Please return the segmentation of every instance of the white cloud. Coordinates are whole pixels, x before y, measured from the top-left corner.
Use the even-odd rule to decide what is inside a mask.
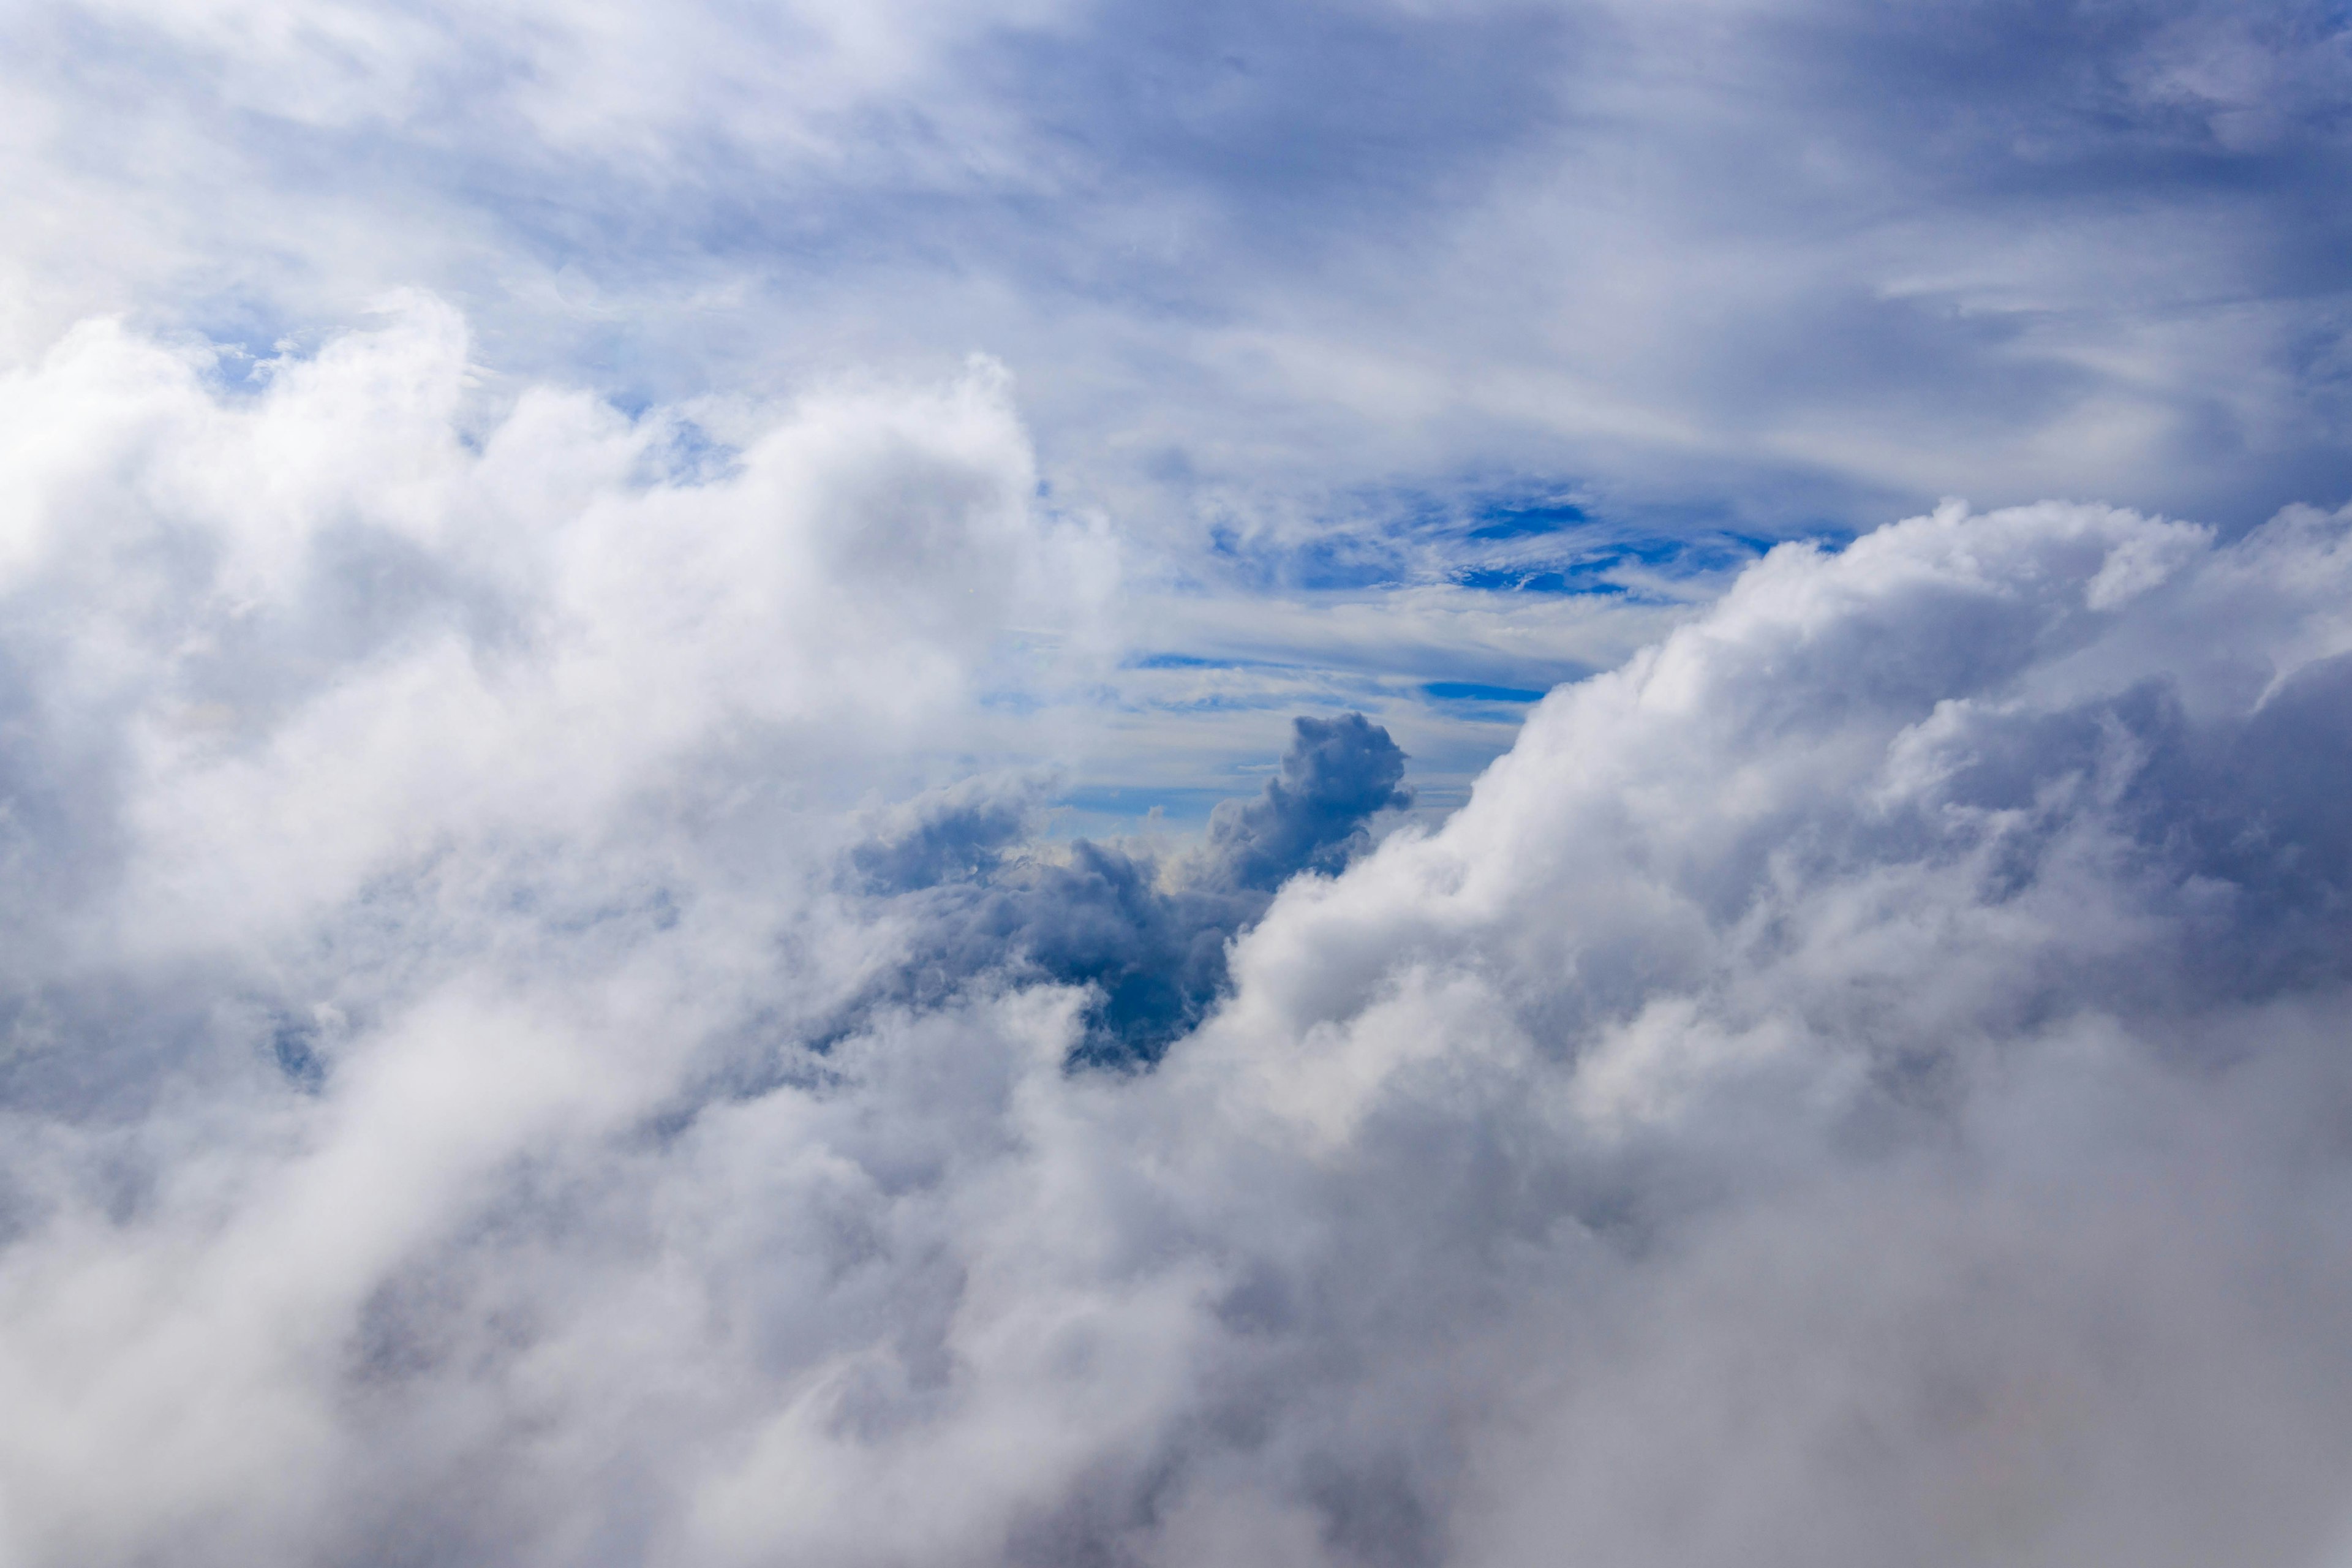
[[[2352,1393],[2352,519],[2284,500],[2341,498],[2343,19],[2312,0],[2091,8],[1843,4],[769,5],[33,0],[0,16],[0,1563],[2315,1564],[2342,1558]],[[1285,794],[1226,812],[1217,847],[1022,842],[1052,815],[1252,794],[1294,709],[1369,711],[1300,732]],[[1451,815],[1271,896],[1266,867],[1340,864],[1399,752],[1425,804],[1460,801],[1517,699],[1570,679]],[[1109,1004],[1038,979],[1160,968],[1150,1070],[1070,1069]]]
[[[2341,18],[2305,0],[2252,8],[2150,0],[2095,12],[1906,11],[1843,5],[1299,5],[1165,12],[1122,4],[689,5],[114,1],[16,8],[0,176],[26,220],[8,246],[16,357],[36,355],[71,321],[105,311],[257,341],[331,329],[373,290],[418,283],[466,302],[509,371],[682,396],[866,362],[927,371],[977,347],[1020,372],[1059,485],[1189,539],[1205,495],[1232,494],[1269,513],[1372,487],[1498,472],[1577,479],[1625,507],[1727,504],[1771,532],[1863,521],[1937,493],[2105,495],[2193,507],[2240,531],[2288,498],[2341,489],[2342,248],[2321,195],[2341,180]]]
[[[703,454],[674,415],[625,418],[576,394],[469,388],[463,324],[420,297],[244,394],[118,327],[88,327],[9,384],[13,515],[0,631],[12,691],[5,1246],[0,1246],[0,1462],[10,1560],[1353,1563],[1603,1562],[2317,1562],[2352,1454],[2336,1349],[2347,1323],[2343,918],[2352,835],[2326,761],[2352,750],[2352,518],[2292,511],[2244,541],[2099,506],[1938,510],[1832,552],[1789,544],[1623,668],[1554,693],[1450,822],[1397,834],[1339,878],[1296,881],[1233,953],[1235,996],[1152,1073],[1066,1072],[1079,998],[979,964],[839,1031],[840,1005],[903,960],[905,931],[833,874],[862,801],[969,747],[973,695],[1008,625],[1060,624],[1082,651],[1111,566],[1100,536],[1034,508],[1034,467],[995,372],[923,392],[837,394],[748,416],[733,456]]]
[[[813,396],[752,436],[721,475],[672,480],[659,473],[677,427],[655,417],[632,424],[581,395],[538,389],[469,419],[463,323],[435,300],[407,299],[379,330],[343,338],[242,398],[207,389],[199,365],[100,323],[79,331],[10,387],[12,653],[47,702],[64,750],[84,742],[113,753],[135,921],[160,931],[229,933],[342,900],[362,881],[429,849],[592,836],[630,801],[696,788],[716,752],[799,754],[765,785],[855,795],[858,760],[950,750],[1012,627],[1055,626],[1083,639],[1115,564],[1100,536],[1033,515],[1034,468],[993,367],[937,392]]]

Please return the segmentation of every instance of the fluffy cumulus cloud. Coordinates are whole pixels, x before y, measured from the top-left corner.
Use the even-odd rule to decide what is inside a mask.
[[[1226,942],[1262,916],[1278,888],[1298,873],[1336,871],[1370,845],[1367,823],[1381,813],[1411,805],[1413,792],[1400,785],[1406,760],[1386,731],[1354,712],[1330,721],[1300,716],[1279,771],[1256,798],[1222,801],[1209,817],[1206,843],[1163,864],[1156,853],[1080,839],[1063,857],[1042,862],[1019,854],[1021,835],[1034,826],[1034,802],[969,782],[901,808],[887,835],[854,847],[849,856],[868,892],[898,895],[892,909],[919,933],[865,1005],[950,992],[974,973],[1015,963],[1033,977],[1095,989],[1081,1058],[1097,1064],[1149,1062],[1227,992]]]
[[[1046,510],[1000,374],[688,417],[544,390],[483,397],[456,316],[419,297],[250,388],[117,326],[86,326],[6,384],[5,1117],[0,1199],[0,1552],[10,1563],[1495,1564],[2335,1563],[2352,1542],[2352,1142],[2351,516],[2293,509],[2242,538],[2098,505],[1937,510],[1834,550],[1789,543],[1624,666],[1554,691],[1449,820],[1402,822],[1408,759],[1364,717],[1301,720],[1276,774],[1189,847],[1040,838],[1041,787],[985,769],[991,713],[1098,670],[1118,561],[1097,529]]]
[[[977,351],[1013,372],[1053,508],[1113,519],[1128,549],[1121,625],[1147,663],[1107,674],[1123,730],[1110,763],[1065,742],[1006,752],[1073,767],[1097,836],[1131,831],[1155,804],[1190,832],[1298,712],[1366,711],[1415,756],[1425,810],[1457,805],[1520,711],[1431,689],[1530,692],[1617,664],[1774,541],[1845,536],[1957,493],[1991,507],[2068,496],[2201,518],[2233,538],[2286,504],[2351,494],[2352,245],[2336,194],[2352,180],[2352,37],[2336,0],[1969,0],[1895,8],[1867,0],[20,0],[0,11],[0,201],[16,218],[0,250],[0,363],[34,363],[92,316],[173,343],[218,342],[222,379],[333,342],[385,291],[425,288],[466,312],[491,401],[541,384],[583,388],[631,410],[838,384],[940,385]]]
[[[2352,1544],[2352,528],[2347,454],[2347,24],[2334,0],[1885,5],[1823,0],[647,5],[639,0],[21,0],[0,16],[0,1568],[240,1564],[1174,1568],[2343,1566]]]

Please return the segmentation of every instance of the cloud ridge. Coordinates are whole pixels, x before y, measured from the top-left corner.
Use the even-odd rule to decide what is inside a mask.
[[[675,426],[542,388],[486,413],[468,404],[463,323],[421,299],[239,398],[205,384],[202,363],[101,325],[5,387],[10,511],[0,545],[8,942],[0,1111],[0,1543],[14,1561],[1515,1564],[1557,1559],[1717,1563],[2325,1562],[2342,1546],[2352,1399],[2339,1349],[2352,1325],[2352,1079],[2342,1050],[2352,957],[2352,515],[2294,508],[2243,538],[2096,504],[1936,510],[1832,549],[1788,543],[1622,668],[1553,691],[1453,817],[1365,843],[1365,819],[1402,802],[1400,749],[1364,717],[1302,720],[1278,775],[1185,858],[1033,843],[1034,795],[919,776],[909,756],[981,751],[976,683],[1062,678],[1000,652],[1048,624],[1082,673],[1104,542],[1045,509],[1000,377],[772,409],[681,474]],[[1133,973],[1163,981],[1149,1071],[1070,1070]]]

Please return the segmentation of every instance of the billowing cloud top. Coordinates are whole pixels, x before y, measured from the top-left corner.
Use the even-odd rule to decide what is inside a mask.
[[[1718,3],[710,5],[26,0],[0,21],[0,1568],[170,1563],[1486,1568],[1556,1564],[2340,1568],[2352,1542],[2352,523],[2345,422],[2345,18],[2329,5]]]
[[[2292,510],[2242,540],[2094,505],[1937,510],[1832,551],[1790,543],[1625,667],[1553,693],[1451,820],[1367,843],[1360,824],[1403,801],[1396,744],[1365,720],[1301,721],[1279,774],[1185,852],[1023,844],[1034,793],[975,784],[862,818],[837,787],[962,725],[1009,620],[1055,620],[1082,647],[1102,540],[1035,513],[1028,454],[987,370],[942,393],[807,401],[708,460],[665,425],[545,395],[460,435],[464,347],[447,313],[423,301],[237,400],[206,390],[186,360],[108,327],[83,330],[9,386],[6,1247],[0,1253],[0,1459],[16,1562],[1290,1563],[1769,1562],[2321,1563],[2347,1523],[2346,956],[2352,930],[2352,517]]]

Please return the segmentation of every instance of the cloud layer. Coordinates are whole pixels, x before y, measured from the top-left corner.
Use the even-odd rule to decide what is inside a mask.
[[[1121,0],[743,6],[278,0],[31,0],[5,21],[12,114],[0,172],[30,223],[9,247],[18,353],[98,311],[268,346],[285,333],[315,342],[380,289],[419,284],[467,303],[504,369],[668,400],[861,363],[921,375],[977,348],[1024,375],[1058,484],[1133,516],[1186,559],[1204,515],[1279,531],[1379,488],[1536,474],[1663,523],[1727,513],[1769,533],[1866,522],[1950,490],[2021,500],[2053,492],[2191,508],[2241,531],[2284,501],[2344,488],[2345,306],[2346,36],[2339,9],[2315,0],[2032,5],[1990,0],[1901,11],[1842,0],[1723,0],[1667,7],[1586,0],[1156,6]]]
[[[1099,531],[1038,505],[1035,464],[996,374],[692,418],[543,390],[479,398],[458,320],[423,298],[248,390],[120,327],[85,327],[5,388],[5,1056],[0,1205],[0,1556],[13,1563],[2330,1563],[2347,1543],[2352,1079],[2343,1061],[2352,896],[2352,516],[2293,509],[2243,538],[2096,505],[1936,510],[1832,550],[1789,543],[1623,667],[1554,691],[1450,820],[1358,837],[1402,787],[1396,743],[1364,720],[1302,722],[1278,776],[1188,852],[1028,841],[1034,798],[982,773],[1002,716],[1116,662],[1115,554]],[[1154,978],[1150,1069],[1087,1061],[1129,975]]]
[[[1779,539],[1838,539],[1958,494],[1992,507],[2064,496],[2201,518],[2233,538],[2287,504],[2352,494],[2347,415],[2348,34],[2331,0],[1973,0],[1897,10],[1859,0],[1307,0],[1167,7],[1128,0],[782,0],[755,6],[636,0],[21,0],[0,18],[0,194],[17,218],[0,251],[0,363],[28,368],[92,317],[169,344],[215,344],[218,380],[316,355],[388,292],[426,289],[469,321],[484,406],[553,385],[732,428],[731,413],[852,390],[944,384],[978,352],[1015,377],[1045,511],[1110,520],[1124,546],[1120,621],[1134,664],[1100,672],[1083,740],[1003,749],[1068,774],[1090,835],[1129,834],[1153,807],[1188,832],[1281,747],[1288,716],[1362,710],[1414,755],[1424,809],[1450,809],[1510,736],[1523,704],[1458,694],[1536,691],[1617,665]]]

